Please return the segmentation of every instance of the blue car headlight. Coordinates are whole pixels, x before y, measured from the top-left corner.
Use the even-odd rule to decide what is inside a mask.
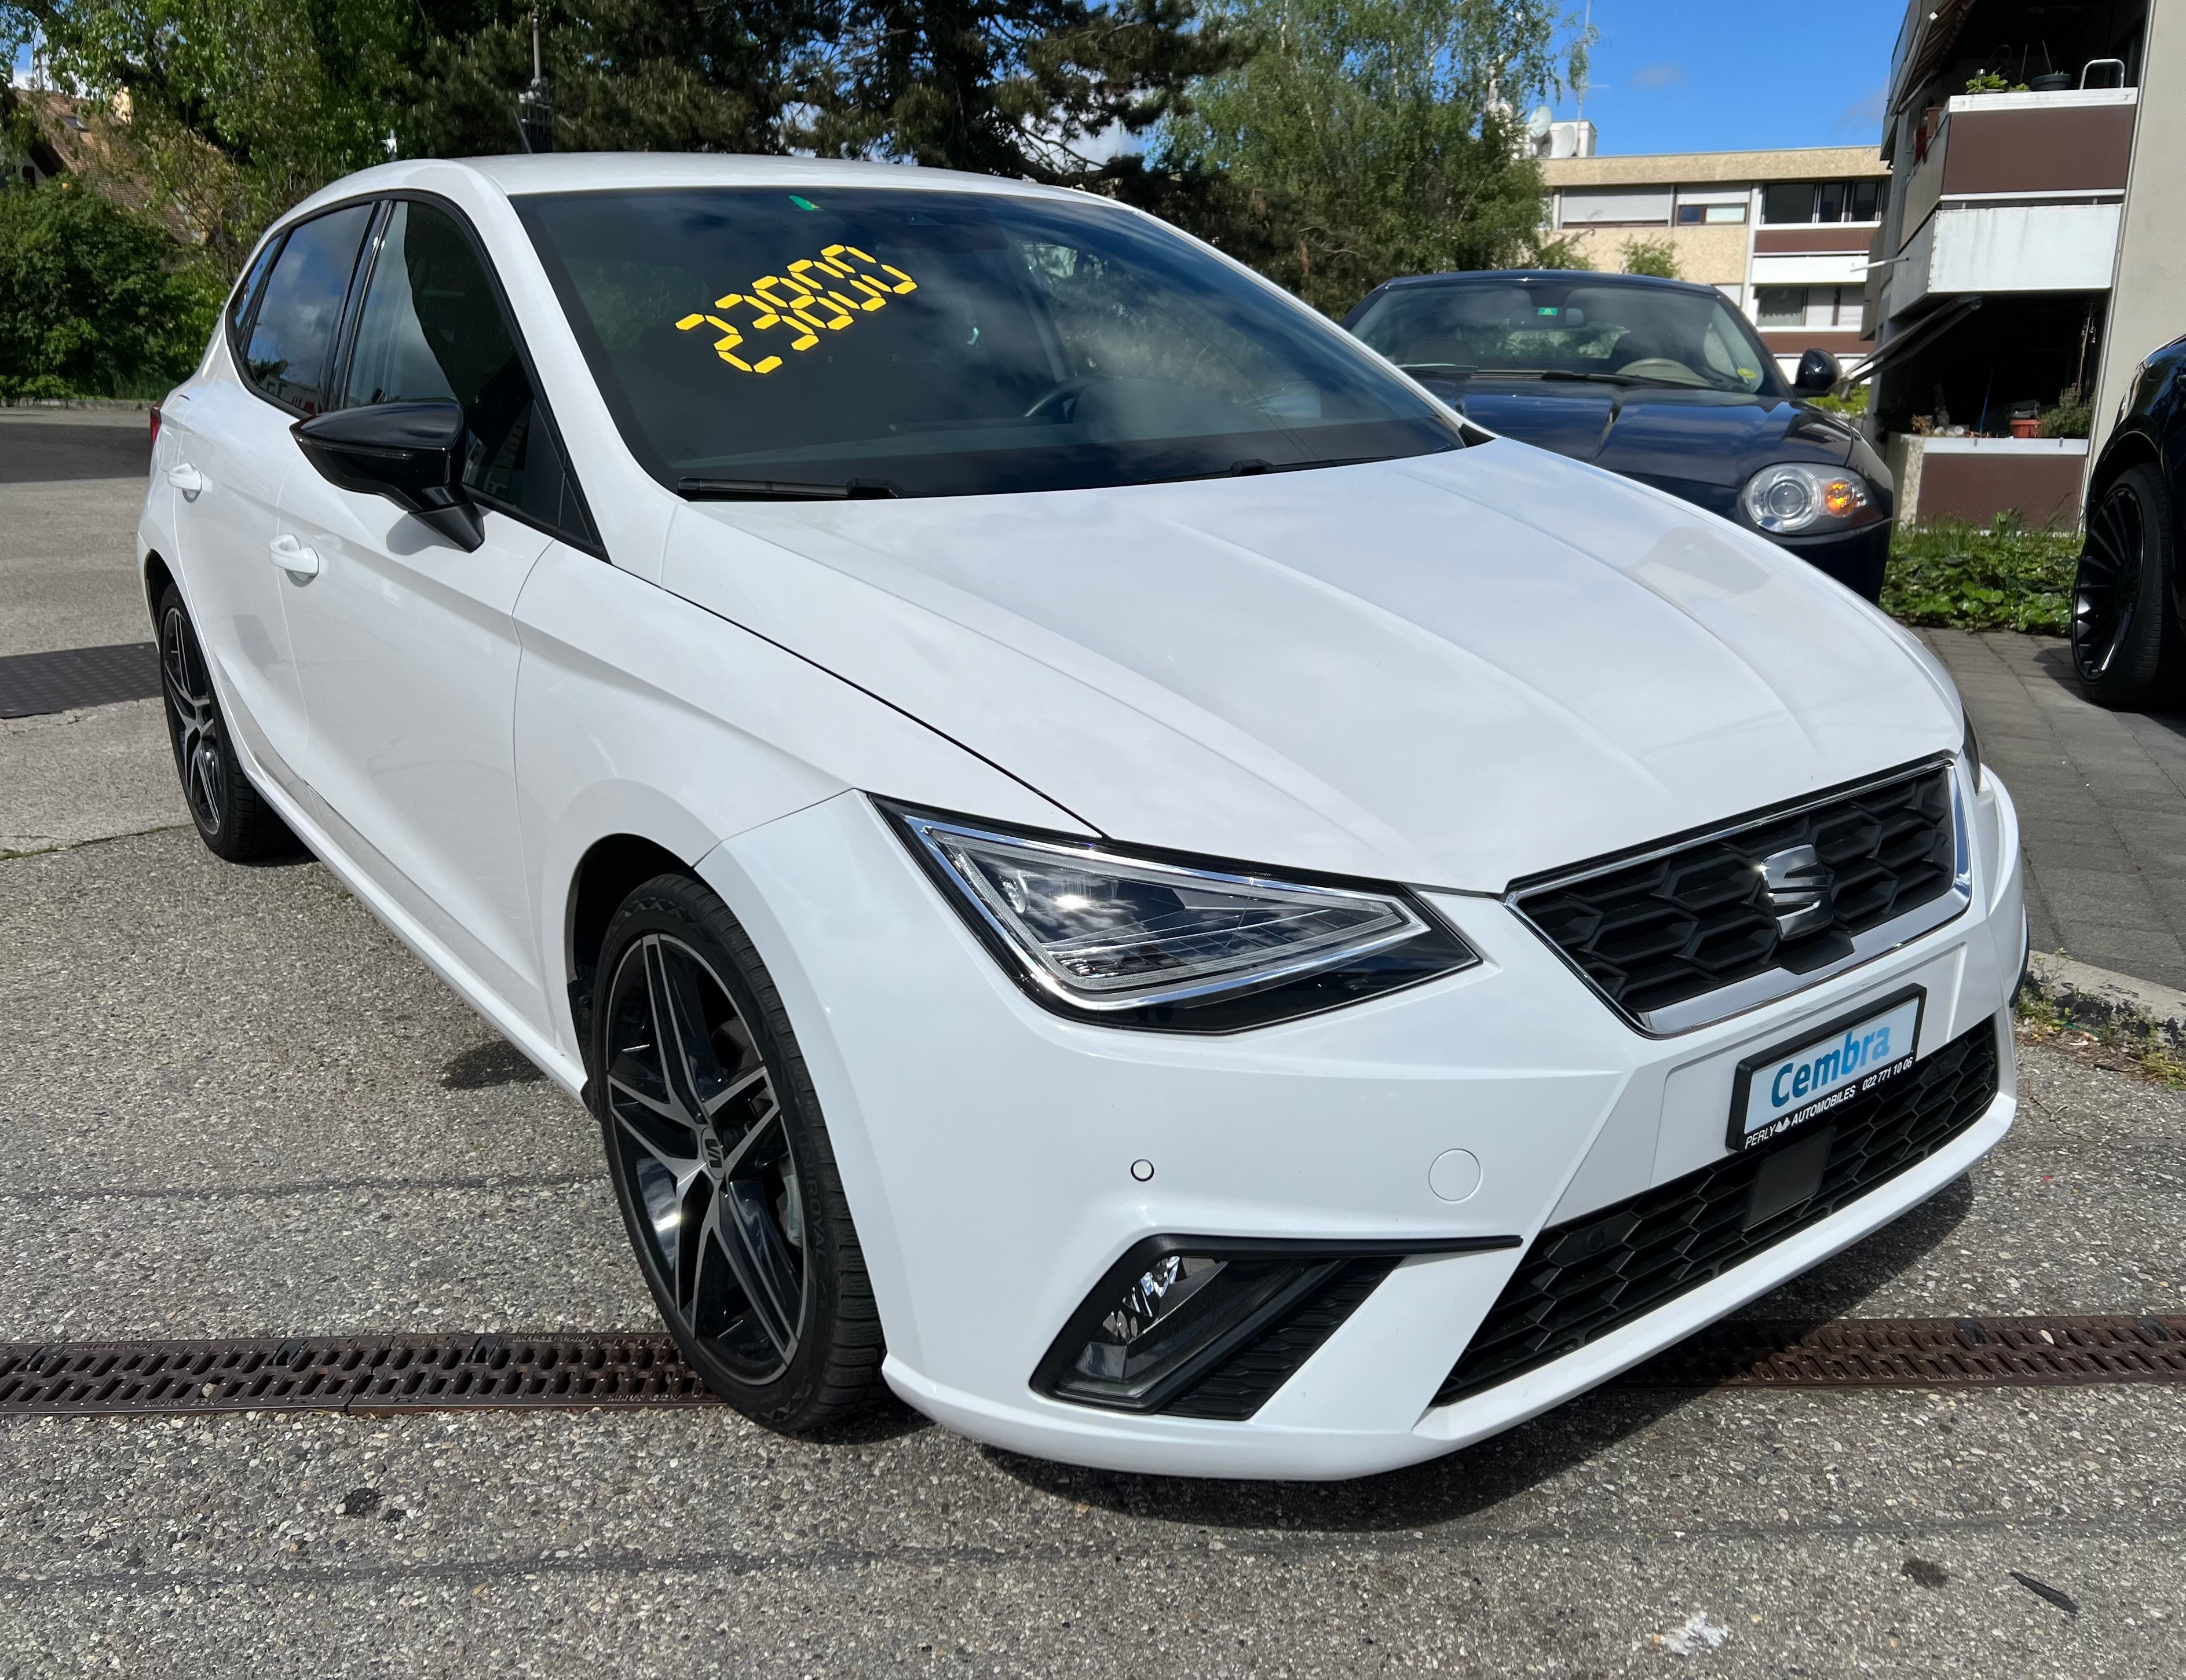
[[[1759,529],[1774,535],[1802,535],[1853,528],[1881,516],[1881,499],[1869,481],[1855,471],[1803,462],[1781,462],[1765,467],[1750,476],[1740,494],[1740,506],[1747,519]]]

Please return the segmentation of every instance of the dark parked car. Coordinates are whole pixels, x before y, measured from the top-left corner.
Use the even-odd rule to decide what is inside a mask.
[[[1894,493],[1886,466],[1852,426],[1802,399],[1826,393],[1839,378],[1835,357],[1810,350],[1789,387],[1746,318],[1712,287],[1641,277],[1561,271],[1504,271],[1421,276],[1390,281],[1364,299],[1343,323],[1359,338],[1488,429],[1620,473],[1758,530],[1871,601],[1879,597],[1887,556]]]
[[[2129,708],[2186,705],[2186,576],[2180,568],[2182,509],[2186,509],[2186,337],[2151,353],[2136,369],[2115,428],[2098,458],[2088,487],[2085,539],[2074,585],[2071,640],[2076,672],[2088,698],[2105,706]]]

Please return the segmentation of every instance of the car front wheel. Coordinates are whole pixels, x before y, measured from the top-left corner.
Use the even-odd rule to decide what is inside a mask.
[[[792,1432],[823,1425],[856,1407],[868,1393],[883,1354],[881,1326],[821,1109],[777,992],[744,931],[715,894],[687,876],[662,876],[631,893],[611,922],[602,950],[591,1031],[591,1093],[622,1213],[645,1279],[678,1346],[715,1393],[756,1420]]]
[[[2178,567],[2168,501],[2161,473],[2150,464],[2129,468],[2108,488],[2087,521],[2087,533],[2075,580],[2071,635],[2076,673],[2088,699],[2105,707],[2133,710],[2175,701],[2186,688],[2186,652],[2171,607]]]

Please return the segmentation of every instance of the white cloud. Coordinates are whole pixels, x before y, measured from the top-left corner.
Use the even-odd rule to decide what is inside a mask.
[[[1833,126],[1839,135],[1879,137],[1884,120],[1886,88],[1879,86],[1861,99],[1847,107]]]
[[[1682,66],[1674,63],[1661,63],[1645,66],[1634,73],[1629,79],[1629,86],[1634,88],[1657,89],[1684,83],[1687,78]]]

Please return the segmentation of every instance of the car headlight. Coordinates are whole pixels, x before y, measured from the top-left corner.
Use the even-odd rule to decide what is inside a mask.
[[[1116,1026],[1226,1033],[1326,1010],[1477,964],[1480,958],[1414,895],[1400,888],[1270,877],[1249,867],[1118,851],[1103,843],[1016,832],[876,801],[965,921],[1035,1000],[1063,1014]]]
[[[1846,528],[1865,522],[1879,513],[1879,501],[1867,480],[1856,472],[1799,462],[1785,462],[1765,467],[1748,479],[1740,499],[1747,518],[1758,529],[1773,534],[1791,535]]]

